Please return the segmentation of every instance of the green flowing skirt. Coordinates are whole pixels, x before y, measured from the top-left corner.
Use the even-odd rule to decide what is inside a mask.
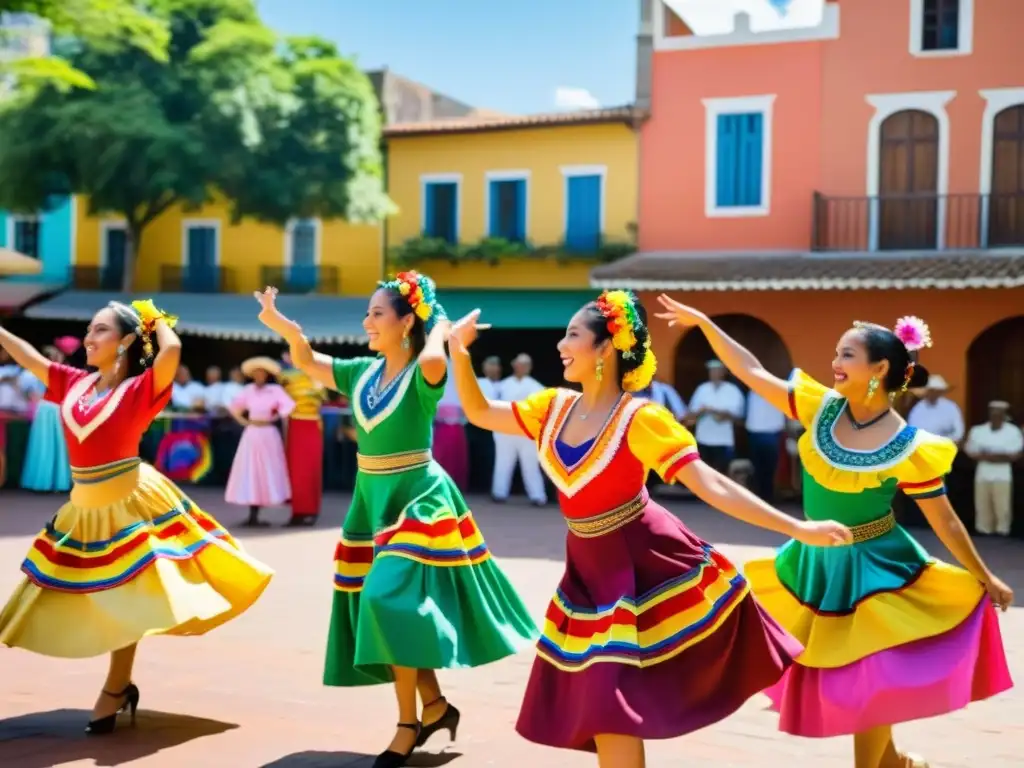
[[[427,669],[474,667],[499,660],[532,645],[538,630],[523,603],[492,556],[471,513],[455,484],[434,461],[425,467],[387,475],[358,474],[352,505],[343,525],[335,556],[335,589],[324,676],[325,685],[347,687],[391,682],[391,666]]]

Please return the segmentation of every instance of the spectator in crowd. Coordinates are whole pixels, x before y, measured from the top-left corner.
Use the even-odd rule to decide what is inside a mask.
[[[24,370],[14,362],[5,350],[0,349],[0,411],[6,411],[16,413],[24,413],[28,408],[29,402],[21,386],[21,377]]]
[[[734,424],[743,418],[744,396],[738,386],[726,380],[727,372],[720,360],[712,359],[706,365],[709,380],[697,386],[691,399],[689,418],[695,425],[695,436],[701,458],[718,472],[728,475],[730,463],[735,456],[735,439]]]
[[[241,393],[245,386],[246,380],[244,375],[240,367],[235,367],[230,370],[228,380],[223,386],[221,393],[222,401],[228,406]]]
[[[182,364],[178,369],[172,389],[171,404],[174,409],[182,411],[202,411],[205,407],[206,388],[200,383],[194,380],[188,367]]]
[[[912,407],[907,417],[907,423],[912,426],[949,439],[957,443],[963,441],[965,429],[962,413],[958,405],[946,396],[950,388],[945,379],[941,375],[931,374],[922,394],[922,399]]]
[[[1019,460],[1024,450],[1024,436],[1021,429],[1009,421],[1009,402],[993,401],[989,403],[989,422],[972,427],[968,435],[964,452],[977,462],[975,477],[975,529],[978,534],[1010,536],[1013,518],[1012,465]]]
[[[498,438],[497,433],[491,433],[467,422],[465,426],[470,450],[469,468],[470,474],[469,485],[472,492],[486,492],[491,490],[495,461],[495,443]],[[499,356],[490,356],[484,360],[482,367],[482,376],[477,379],[481,389],[487,398],[493,400],[501,400],[500,387],[503,369]]]
[[[439,402],[434,421],[434,435],[433,450],[434,458],[449,475],[463,494],[468,491],[469,475],[469,451],[465,428],[466,421],[455,387],[454,380],[449,371],[445,385],[445,390]]]
[[[765,501],[771,503],[774,497],[775,480],[779,465],[780,452],[783,444],[783,435],[786,429],[786,416],[756,392],[752,390],[747,395],[745,428],[747,432],[750,457],[753,467],[753,490]]]
[[[223,372],[218,366],[211,366],[206,370],[205,379],[205,386],[203,399],[207,412],[214,417],[223,417],[228,415],[228,406],[231,402],[224,399],[224,391]]]
[[[646,399],[668,409],[679,422],[684,422],[688,412],[686,405],[682,398],[674,387],[669,384],[656,379],[647,389],[637,393],[635,397]]]
[[[496,453],[492,489],[492,496],[498,503],[506,501],[510,493],[514,473],[518,463],[528,498],[536,507],[547,504],[547,493],[540,467],[536,447],[533,441],[526,437],[504,435],[495,439]],[[513,375],[503,379],[499,385],[502,400],[517,402],[545,389],[532,376],[532,358],[524,353],[517,356],[512,362]]]

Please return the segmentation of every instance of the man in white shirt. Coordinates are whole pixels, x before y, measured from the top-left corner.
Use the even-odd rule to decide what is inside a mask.
[[[182,364],[178,369],[172,389],[171,404],[177,410],[187,411],[200,410],[204,408],[204,399],[206,392],[206,388],[198,382],[193,380],[190,370]]]
[[[727,370],[718,359],[707,362],[708,380],[697,387],[690,401],[690,420],[696,424],[694,434],[702,460],[723,474],[728,474],[728,469],[735,452],[734,424],[743,418],[744,400],[742,391],[734,384],[726,380]]]
[[[678,421],[683,422],[688,412],[685,403],[674,387],[656,379],[646,391],[637,394],[638,397],[644,398],[664,407],[670,411]]]
[[[493,481],[495,462],[496,443],[502,436],[480,428],[468,423],[466,427],[468,441],[470,446],[470,489],[474,492],[490,492]],[[478,383],[484,396],[489,400],[502,400],[500,392],[500,384],[502,376],[502,365],[499,356],[490,356],[485,359],[482,366],[483,376],[478,378]]]
[[[510,493],[515,467],[519,465],[528,499],[537,507],[547,504],[547,494],[534,440],[524,436],[495,435],[495,461],[492,488],[492,498],[499,503],[506,501]],[[527,354],[521,354],[512,361],[513,375],[500,382],[499,389],[502,400],[513,402],[521,400],[544,389],[542,385],[530,376],[532,369],[532,360]]]
[[[23,369],[15,363],[6,351],[0,348],[0,411],[6,411],[22,413],[28,409],[29,402],[23,389],[21,380]]]
[[[224,388],[223,375],[220,367],[212,366],[207,369],[205,377],[206,384],[204,390],[203,400],[207,412],[216,417],[226,416],[229,404],[224,399]]]
[[[946,396],[950,388],[942,375],[932,374],[929,378],[920,401],[913,405],[906,420],[909,425],[949,439],[957,443],[963,440],[965,428],[962,414],[958,405]]]
[[[975,531],[986,536],[995,533],[1001,536],[1010,536],[1013,518],[1013,463],[1019,460],[1024,450],[1024,434],[1019,427],[1010,422],[1008,417],[1009,403],[1002,401],[991,401],[989,405],[989,422],[971,428],[967,438],[964,452],[977,462],[975,477]]]
[[[775,481],[783,439],[783,434],[786,429],[786,416],[757,393],[752,390],[747,395],[745,427],[747,431],[750,457],[754,470],[754,490],[764,501],[771,502],[774,497]]]

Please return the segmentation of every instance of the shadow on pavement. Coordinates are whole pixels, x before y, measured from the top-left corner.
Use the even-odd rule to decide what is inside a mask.
[[[90,759],[95,766],[117,766],[139,760],[197,739],[216,735],[239,727],[234,724],[176,714],[150,711],[140,712],[136,728],[128,727],[128,718],[123,716],[116,733],[105,737],[88,737],[83,731],[91,713],[87,710],[63,709],[34,713],[0,721],[0,764],[6,768],[51,768],[56,765]]]
[[[259,768],[371,768],[376,756],[360,753],[338,752],[307,751],[288,755],[263,766]],[[459,752],[428,753],[416,752],[406,764],[410,768],[439,768],[462,756]]]

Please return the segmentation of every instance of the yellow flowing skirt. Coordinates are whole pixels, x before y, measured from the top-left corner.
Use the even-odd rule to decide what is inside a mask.
[[[71,468],[75,483],[70,499],[35,539],[21,567],[26,576],[0,614],[0,643],[53,657],[84,658],[105,654],[134,644],[147,634],[201,635],[241,614],[259,598],[271,579],[274,571],[245,553],[241,547],[214,518],[197,508],[175,485],[153,468],[134,459],[92,468]]]

